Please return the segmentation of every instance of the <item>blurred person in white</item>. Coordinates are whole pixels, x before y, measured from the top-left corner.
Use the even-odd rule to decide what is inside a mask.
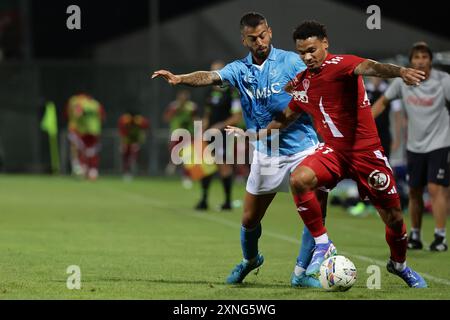
[[[378,116],[392,100],[401,98],[407,119],[407,151],[408,183],[410,188],[408,208],[411,218],[411,230],[408,241],[408,249],[423,249],[423,244],[421,238],[422,215],[424,210],[423,194],[426,186],[431,199],[432,210],[435,221],[434,240],[428,248],[432,251],[446,251],[448,247],[446,240],[446,224],[448,207],[450,176],[450,118],[449,114],[450,90],[450,76],[445,72],[437,70],[432,67],[433,54],[426,42],[419,42],[414,44],[410,51],[409,60],[412,67],[426,72],[426,79],[418,86],[406,86],[400,81],[394,80],[384,94],[377,100],[372,110],[374,117]],[[394,139],[393,145],[397,145],[398,135]]]

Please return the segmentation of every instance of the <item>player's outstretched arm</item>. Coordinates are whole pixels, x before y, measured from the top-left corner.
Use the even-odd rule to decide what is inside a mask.
[[[187,74],[177,75],[172,74],[170,71],[164,70],[157,70],[152,75],[152,79],[159,77],[163,77],[169,84],[174,85],[182,84],[195,87],[213,85],[220,85],[222,82],[220,77],[217,72],[209,71],[198,71]]]
[[[266,128],[268,136],[269,134],[270,136],[272,130],[278,130],[286,128],[300,116],[300,113],[293,111],[290,107],[286,107],[283,112],[278,114],[268,125]]]
[[[407,68],[398,66],[393,64],[381,63],[370,59],[366,59],[366,60],[360,63],[354,70],[354,74],[359,75],[368,76],[372,76],[384,78],[390,78],[401,77],[407,85],[419,85],[421,81],[425,80],[425,72],[411,68]]]
[[[236,125],[240,122],[242,118],[242,114],[240,112],[232,114],[230,117],[229,117],[223,121],[217,123],[212,126],[212,128],[218,129],[220,130],[228,128],[235,128]]]
[[[272,135],[274,130],[279,130],[287,127],[299,117],[300,113],[295,112],[288,107],[286,107],[284,111],[277,116],[269,123],[267,127],[258,131],[256,138],[264,137]],[[225,127],[225,131],[229,134],[233,134],[237,136],[243,136],[247,134],[240,128],[229,125]]]

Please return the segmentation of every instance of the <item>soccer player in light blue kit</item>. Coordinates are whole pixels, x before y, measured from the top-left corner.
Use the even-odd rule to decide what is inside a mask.
[[[272,31],[264,17],[258,13],[250,12],[241,17],[240,26],[243,45],[250,50],[247,57],[231,62],[219,71],[197,71],[189,74],[175,75],[166,70],[155,71],[151,78],[161,76],[173,85],[181,84],[192,86],[221,85],[226,81],[239,90],[243,114],[247,130],[256,132],[266,127],[268,123],[285,109],[291,98],[284,90],[284,86],[306,67],[296,53],[274,48],[271,43]],[[244,259],[233,269],[226,282],[230,284],[241,283],[248,273],[262,265],[264,259],[258,250],[258,243],[262,230],[260,222],[277,192],[289,192],[290,174],[307,155],[313,153],[318,144],[318,140],[309,117],[305,115],[301,117],[288,128],[281,130],[278,138],[279,148],[273,154],[266,144],[257,143],[247,183],[241,231],[241,245]],[[295,287],[320,287],[319,280],[305,275],[305,271],[311,259],[315,244],[314,239],[308,230],[303,228],[302,243],[296,265],[291,277],[291,285]],[[318,198],[322,200],[322,210],[325,214],[327,193],[318,190]],[[239,134],[241,129],[229,127],[227,132]],[[269,167],[274,170],[264,170]]]

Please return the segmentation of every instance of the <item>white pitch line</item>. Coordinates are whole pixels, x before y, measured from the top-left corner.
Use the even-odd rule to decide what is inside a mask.
[[[206,214],[184,213],[187,215],[197,218],[214,222],[231,227],[235,228],[239,228],[242,226],[240,224],[215,216]],[[138,194],[131,193],[121,190],[122,194],[126,194],[132,196],[136,200],[139,198],[146,201],[151,205],[159,207],[164,207],[170,209],[176,210],[176,208],[171,206],[166,203],[163,203],[159,201],[154,201],[150,199],[145,196]],[[358,255],[343,251],[339,251],[339,253],[353,257],[359,260],[371,263],[374,263],[382,267],[386,266],[386,262],[379,260],[374,259],[369,257]],[[263,234],[279,240],[281,240],[296,244],[298,244],[299,240],[292,237],[287,236],[264,229]],[[443,279],[418,271],[424,278],[437,283],[446,285],[450,287],[450,281],[446,279]]]

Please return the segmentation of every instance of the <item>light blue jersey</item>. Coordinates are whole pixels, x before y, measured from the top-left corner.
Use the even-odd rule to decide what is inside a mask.
[[[223,82],[228,82],[239,90],[243,114],[247,129],[257,131],[266,127],[278,113],[282,113],[292,97],[284,91],[284,86],[300,72],[307,68],[297,54],[272,47],[269,55],[265,62],[260,66],[253,64],[251,52],[246,58],[231,62],[218,72]],[[280,131],[278,155],[291,155],[300,152],[313,146],[319,142],[308,115],[304,114],[287,128]],[[257,149],[269,155],[270,151],[261,144],[257,144]]]

